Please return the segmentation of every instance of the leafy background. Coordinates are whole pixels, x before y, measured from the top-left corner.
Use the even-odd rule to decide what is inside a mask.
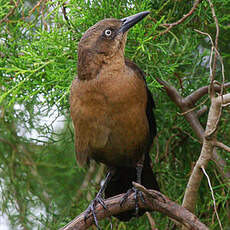
[[[146,72],[148,85],[152,92],[156,103],[156,115],[158,127],[158,133],[151,155],[162,192],[176,202],[181,203],[191,170],[200,153],[201,145],[178,109],[169,99],[165,92],[156,81],[155,76],[165,80],[178,89],[182,96],[188,95],[195,90],[209,83],[209,65],[210,43],[203,35],[196,33],[194,28],[208,33],[215,39],[215,27],[208,1],[202,1],[195,12],[183,23],[171,29],[169,33],[159,36],[160,32],[165,29],[161,24],[177,21],[192,8],[193,1],[169,0],[129,0],[119,1],[103,0],[91,1],[79,0],[39,1],[29,0],[13,1],[1,0],[0,9],[0,127],[0,201],[1,213],[8,217],[11,229],[58,229],[67,223],[86,208],[98,189],[102,174],[103,168],[95,165],[92,166],[93,173],[84,191],[79,195],[82,183],[88,174],[86,169],[78,168],[75,159],[73,141],[73,129],[69,115],[69,91],[72,80],[77,73],[77,45],[84,32],[99,20],[108,17],[122,18],[148,9],[152,13],[129,31],[125,55],[135,62]],[[226,81],[229,81],[230,65],[230,0],[213,0],[220,27],[219,49],[224,61]],[[211,179],[216,199],[218,210],[224,229],[229,229],[230,223],[229,199],[230,195],[229,186],[220,175],[214,163],[210,163],[207,171]],[[214,214],[213,203],[207,181],[203,179],[199,192],[196,215],[212,229],[218,229],[218,223]],[[120,222],[113,217],[112,221],[115,229],[150,229],[147,216],[124,223]],[[226,143],[230,142],[229,108],[224,108],[218,137]],[[152,213],[158,229],[172,229],[173,223],[170,219],[158,213]],[[109,219],[99,223],[103,229],[110,229]],[[226,161],[230,167],[229,155],[222,151],[218,152]],[[221,69],[218,63],[216,80],[221,81]],[[205,125],[207,113],[199,119]],[[14,7],[15,3],[19,3],[12,13],[5,18]]]

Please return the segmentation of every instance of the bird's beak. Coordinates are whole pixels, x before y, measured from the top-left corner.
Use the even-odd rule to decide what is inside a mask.
[[[140,21],[151,12],[147,11],[144,11],[134,15],[121,19],[122,24],[119,30],[119,32],[125,33],[125,32],[133,26]]]

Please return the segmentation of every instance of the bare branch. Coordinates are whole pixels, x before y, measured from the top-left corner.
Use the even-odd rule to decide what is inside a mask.
[[[203,32],[196,29],[195,30],[195,31],[204,35],[208,36],[210,41],[212,45],[210,59],[210,65],[209,63],[210,69],[211,82],[210,86],[214,93],[214,89],[213,89],[215,81],[214,80],[215,70],[212,69],[215,68],[216,70],[216,64],[217,54],[218,56],[221,64],[222,74],[222,81],[220,94],[222,95],[223,94],[225,78],[224,71],[224,66],[222,57],[218,51],[217,47],[218,41],[218,37],[219,31],[217,35],[216,35],[217,37],[215,46],[214,44],[211,37],[208,33]],[[211,65],[213,53],[213,49],[215,50],[215,54],[213,66]],[[218,24],[217,27],[219,28]]]
[[[218,147],[221,148],[226,151],[230,153],[230,147],[229,147],[226,145],[218,141],[214,141],[214,143],[213,144]]]
[[[29,15],[26,17],[30,17],[35,10],[39,7],[41,6],[39,5],[43,4],[41,3],[48,0],[41,0],[29,11]]]
[[[203,144],[201,152],[198,160],[197,161],[189,180],[185,193],[183,201],[183,207],[187,208],[189,211],[194,212],[196,202],[198,193],[198,190],[202,179],[201,166],[206,167],[208,163],[213,157],[214,151],[214,147],[212,143],[213,140],[215,140],[215,135],[216,134],[212,135],[213,130],[216,130],[216,126],[218,122],[220,116],[221,106],[221,96],[217,97],[212,98],[209,112],[207,122],[205,133],[206,138],[203,139]]]
[[[216,147],[214,147],[212,158],[213,161],[215,162],[219,172],[220,172],[222,177],[226,182],[230,183],[230,171],[228,170],[226,170],[228,165],[227,164],[224,158],[221,157],[217,152]]]
[[[158,78],[156,78],[157,81],[162,85],[163,85],[168,95],[176,105],[180,108],[182,112],[185,112],[191,109],[194,105],[192,98],[190,97],[189,96],[184,99],[177,91],[175,88],[165,81],[162,80]],[[199,121],[197,115],[195,111],[191,111],[191,112],[184,114],[185,119],[186,119],[191,126],[197,137],[202,141],[203,141],[204,130]]]
[[[175,88],[168,83],[158,78],[156,78],[157,81],[162,85],[163,85],[168,95],[176,105],[180,108],[182,112],[184,112],[190,109],[194,106],[194,102],[196,102],[199,98],[208,93],[208,88],[209,86],[202,87],[191,94],[185,98],[181,97]],[[186,119],[192,128],[197,137],[203,142],[204,132],[204,130],[200,123],[198,119],[197,113],[194,111],[192,111],[184,115],[185,119]],[[227,164],[225,160],[218,155],[215,148],[214,149],[212,157],[213,160],[216,164],[222,176],[225,180],[230,181],[230,171],[226,170],[224,172],[223,168],[226,168]],[[230,103],[230,94],[226,94],[222,96],[224,97],[219,96],[218,99],[218,103],[222,104],[222,106],[228,103]],[[215,84],[214,86],[216,91],[220,91],[221,87]],[[230,87],[230,82],[229,82],[225,84],[226,88]]]
[[[191,101],[195,104],[199,99],[208,93],[209,87],[210,86],[205,86],[203,87],[202,87],[196,90],[184,99],[186,101]],[[216,84],[214,84],[214,87],[215,91],[221,93],[221,86],[220,86]],[[226,89],[230,87],[230,82],[228,82],[224,84],[224,88]]]
[[[220,104],[221,102],[223,107],[224,106],[230,103],[230,93],[229,93],[227,94],[226,94],[222,96],[219,96],[218,98]]]
[[[195,113],[197,113],[197,117],[201,117],[208,109],[209,108],[205,105],[201,107],[202,108]]]
[[[195,106],[192,108],[182,113],[179,113],[179,115],[184,115],[191,112],[195,110],[206,103],[207,102],[209,98],[207,97],[206,99],[202,101],[199,105]]]
[[[208,230],[209,228],[199,221],[199,219],[193,214],[179,205],[172,201],[162,194],[160,192],[152,190],[148,190],[142,186],[135,183],[135,186],[142,190],[145,201],[143,204],[139,199],[139,204],[140,208],[144,208],[153,211],[157,211],[162,213],[179,222],[184,225],[189,229],[198,230]],[[124,194],[121,194],[105,200],[105,203],[108,208],[107,212],[101,205],[96,205],[96,215],[99,220],[103,219],[109,216],[118,214],[118,213],[134,209],[135,207],[135,202],[134,193],[132,193],[122,207],[120,205],[120,201]],[[84,230],[93,224],[93,218],[91,213],[85,223],[84,218],[85,212],[84,212],[78,216],[68,224],[60,230]]]
[[[148,212],[146,212],[146,214],[148,218],[151,228],[151,230],[157,230],[156,227],[155,222],[150,213]]]
[[[222,112],[222,108],[224,104],[226,104],[230,103],[230,93],[228,94],[226,94],[222,96],[223,95],[213,98],[212,97],[212,102],[214,102],[213,105],[215,106],[216,112],[218,112],[217,120],[214,116],[213,119],[214,120],[209,122],[214,122],[215,120],[215,125],[214,125],[212,130],[206,130],[205,137],[206,138],[210,138],[210,136],[214,134],[216,132],[217,128]],[[208,125],[212,126],[208,123],[207,122],[207,127]]]
[[[196,0],[193,5],[193,6],[190,11],[186,14],[180,19],[176,22],[167,24],[163,24],[161,25],[166,26],[168,27],[177,25],[182,23],[186,19],[190,16],[192,15],[192,14],[195,10],[200,2],[202,2],[202,0]]]

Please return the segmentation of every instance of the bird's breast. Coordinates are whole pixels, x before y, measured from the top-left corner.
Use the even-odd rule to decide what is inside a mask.
[[[89,81],[79,82],[73,83],[74,90],[71,90],[71,97],[74,102],[71,108],[71,114],[75,128],[75,143],[84,143],[86,149],[88,147],[89,157],[106,164],[115,166],[128,165],[134,165],[143,153],[149,133],[149,129],[145,111],[147,98],[145,86],[143,81],[133,76],[109,76]]]

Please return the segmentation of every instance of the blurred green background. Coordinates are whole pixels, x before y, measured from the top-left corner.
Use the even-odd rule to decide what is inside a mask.
[[[129,31],[126,48],[126,56],[135,62],[146,72],[148,85],[154,96],[156,107],[155,111],[158,127],[158,134],[151,154],[161,191],[171,199],[181,204],[187,183],[194,163],[198,158],[201,148],[200,142],[183,116],[179,115],[179,110],[154,78],[159,77],[174,86],[182,96],[186,96],[198,88],[209,84],[209,59],[211,44],[206,37],[194,31],[196,29],[209,33],[215,41],[216,28],[212,16],[208,1],[202,1],[198,6],[196,11],[181,24],[173,28],[166,34],[158,36],[165,28],[161,24],[177,21],[193,7],[193,1],[171,0],[126,0],[122,1],[100,0],[68,0],[43,0],[39,1],[27,0],[0,0],[0,20],[1,24],[0,37],[0,179],[0,213],[9,219],[9,229],[58,229],[66,224],[85,209],[95,194],[104,175],[104,168],[95,164],[91,164],[90,173],[76,165],[74,150],[73,129],[69,114],[69,91],[71,83],[77,72],[77,45],[84,32],[99,20],[110,17],[123,18],[148,9],[152,13]],[[230,0],[212,0],[220,25],[219,50],[224,60],[226,81],[230,82]],[[209,174],[214,191],[219,216],[225,230],[230,228],[230,211],[229,206],[230,186],[220,174],[214,162],[210,162],[207,172]],[[219,229],[213,206],[211,194],[206,178],[204,178],[200,187],[196,211],[197,216],[212,229]],[[114,229],[151,229],[147,216],[124,223],[112,218]],[[227,106],[223,111],[219,129],[218,138],[225,143],[230,143],[230,110]],[[152,215],[158,229],[172,229],[174,224],[170,219],[155,211]],[[225,170],[230,170],[230,154],[220,150],[219,154],[226,162],[228,166]],[[216,80],[221,82],[221,67],[219,61],[217,65]],[[104,229],[110,229],[109,220],[102,220],[99,225]],[[199,118],[205,128],[207,112]],[[205,103],[209,107],[209,100]],[[203,102],[203,97],[198,103]]]

